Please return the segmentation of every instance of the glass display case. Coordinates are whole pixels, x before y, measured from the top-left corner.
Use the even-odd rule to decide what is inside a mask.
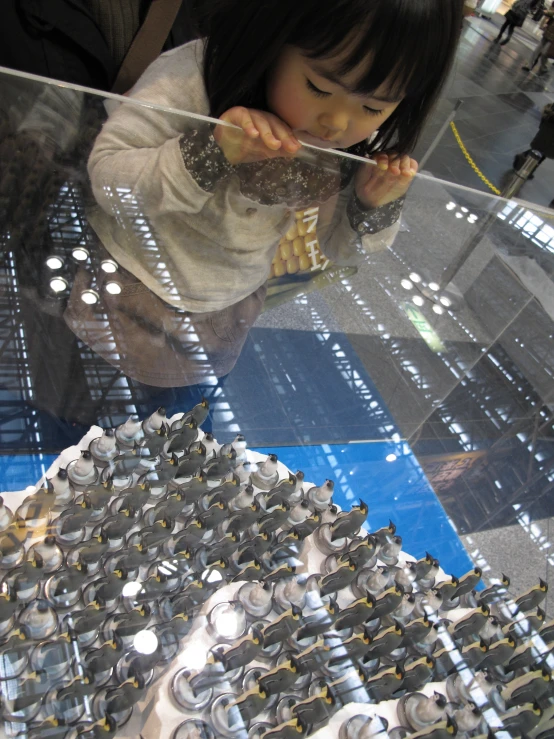
[[[419,174],[411,186],[398,222],[387,213],[377,228],[356,205],[352,182],[373,163],[351,154],[304,145],[296,156],[267,158],[248,148],[241,131],[205,117],[4,70],[0,75],[0,452],[0,716],[3,735],[27,739],[88,737],[330,737],[482,735],[492,731],[543,738],[552,736],[552,614],[547,607],[554,456],[552,449],[553,357],[552,329],[553,211]]]

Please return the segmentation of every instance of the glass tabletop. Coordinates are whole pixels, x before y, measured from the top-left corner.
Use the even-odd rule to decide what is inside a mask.
[[[517,200],[508,201],[422,174],[416,176],[399,217],[393,207],[372,212],[356,201],[355,183],[375,165],[359,156],[304,144],[295,156],[268,156],[233,127],[193,114],[3,70],[0,76],[0,239],[0,450],[2,454],[0,524],[0,712],[6,736],[39,737],[111,736],[152,737],[332,735],[352,739],[386,731],[396,739],[409,735],[486,734],[490,725],[516,736],[549,727],[552,629],[547,608],[552,471],[552,211]]]

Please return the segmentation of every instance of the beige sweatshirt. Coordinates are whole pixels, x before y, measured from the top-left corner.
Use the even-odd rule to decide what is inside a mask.
[[[265,282],[280,238],[292,226],[295,210],[315,204],[321,205],[317,232],[323,254],[339,264],[354,264],[365,251],[376,251],[388,247],[397,233],[397,223],[371,235],[361,235],[352,226],[346,211],[353,196],[351,184],[330,194],[329,181],[338,182],[341,158],[335,154],[307,152],[308,164],[285,158],[254,165],[238,165],[230,176],[220,178],[212,188],[200,187],[201,179],[186,168],[179,143],[183,135],[207,134],[212,125],[177,111],[208,115],[209,107],[202,75],[203,42],[194,41],[161,55],[147,70],[129,94],[132,99],[173,109],[173,112],[131,103],[121,105],[110,115],[96,141],[88,165],[94,195],[100,207],[90,214],[90,221],[110,254],[124,267],[161,298],[176,308],[197,312],[220,310],[241,300]],[[210,161],[202,163],[209,176]]]

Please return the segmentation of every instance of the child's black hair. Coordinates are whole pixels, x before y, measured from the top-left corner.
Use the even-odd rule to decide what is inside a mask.
[[[393,114],[381,126],[371,151],[393,149],[403,154],[411,152],[451,68],[462,25],[463,0],[203,0],[197,4],[209,8],[209,13],[198,23],[202,34],[207,36],[204,64],[204,76],[212,116],[217,117],[230,108],[238,105],[267,110],[266,95],[267,74],[287,44],[298,47],[310,58],[334,57],[339,52],[347,52],[347,62],[336,72],[347,73],[369,57],[371,61],[366,74],[359,79],[357,92],[371,93],[387,81],[393,93],[402,93],[405,97]]]

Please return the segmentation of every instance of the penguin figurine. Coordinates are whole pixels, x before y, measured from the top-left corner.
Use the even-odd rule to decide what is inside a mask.
[[[209,497],[209,504],[211,505],[215,502],[221,502],[227,505],[238,493],[240,489],[240,481],[238,476],[233,472],[229,479],[225,479],[220,485],[210,490]]]
[[[101,646],[88,652],[85,656],[86,667],[94,674],[100,674],[112,669],[123,655],[125,651],[125,647],[121,638],[115,634],[112,639],[103,643]]]
[[[284,662],[259,677],[258,682],[260,688],[270,696],[276,696],[280,693],[284,693],[290,689],[296,682],[302,673],[301,669],[294,656],[288,661]]]
[[[242,694],[233,702],[229,704],[229,711],[233,706],[239,710],[241,717],[244,722],[249,722],[266,709],[270,699],[268,694],[258,684],[254,688]]]
[[[270,534],[265,532],[251,538],[248,538],[237,547],[237,562],[240,564],[250,561],[255,558],[261,558],[264,553],[268,550],[272,542],[272,538]]]
[[[300,721],[303,726],[313,726],[329,719],[334,711],[336,706],[335,700],[327,684],[321,691],[301,701],[294,705],[291,711],[292,715]]]
[[[458,732],[461,734],[475,731],[481,723],[483,717],[481,711],[477,705],[471,701],[470,702],[454,711],[452,716],[454,719],[458,728]]]
[[[162,423],[161,427],[155,430],[152,436],[149,437],[145,442],[143,448],[145,454],[148,459],[153,460],[161,454],[168,440],[168,434],[169,430],[166,424]],[[169,452],[168,449],[168,455],[173,456],[173,451]]]
[[[458,728],[454,718],[451,716],[447,716],[446,720],[440,721],[420,731],[410,734],[410,739],[449,739],[458,733]]]
[[[95,485],[88,485],[85,490],[86,495],[88,496],[95,511],[100,511],[107,505],[110,500],[116,493],[112,477],[108,477],[108,479]]]
[[[302,724],[298,718],[294,718],[264,732],[263,736],[266,739],[296,739],[300,736],[306,736],[306,728]]]
[[[60,528],[58,529],[61,536],[66,536],[78,532],[84,528],[94,512],[91,501],[87,494],[84,494],[81,502],[73,505],[63,511],[58,519]]]
[[[292,529],[300,541],[302,541],[314,532],[317,527],[321,524],[322,518],[320,511],[316,511],[302,522],[297,524]]]
[[[202,442],[193,442],[190,446],[188,452],[180,458],[178,467],[174,477],[177,478],[196,476],[198,472],[204,465],[206,461],[206,449]]]
[[[134,673],[130,678],[125,681],[118,687],[107,691],[106,696],[106,712],[110,715],[121,713],[126,711],[141,699],[144,694],[146,689],[143,677],[139,673]]]
[[[359,506],[353,506],[349,513],[341,512],[333,523],[330,524],[331,530],[331,541],[335,541],[342,538],[350,538],[361,528],[362,524],[366,521],[368,512],[368,506],[362,499]]]
[[[238,548],[240,544],[240,538],[236,533],[228,531],[220,540],[212,544],[207,549],[207,564],[210,564],[220,559],[228,559]],[[252,560],[251,556],[248,561]]]
[[[29,724],[25,735],[27,739],[67,739],[70,729],[63,720],[58,719],[54,716],[50,716],[38,725],[33,725]]]
[[[201,521],[195,518],[188,521],[187,524],[183,530],[179,532],[174,542],[174,552],[176,553],[181,551],[190,550],[194,551],[198,548],[200,539],[202,539],[206,532],[206,528]]]
[[[228,517],[229,513],[227,505],[222,502],[216,502],[211,504],[209,508],[205,511],[200,512],[198,515],[198,519],[205,527],[208,530],[216,528],[220,523]]]
[[[372,640],[367,653],[368,659],[372,659],[381,658],[389,654],[399,648],[402,643],[404,636],[404,627],[399,622],[395,622],[394,625],[386,629],[381,630]]]
[[[543,667],[542,668],[528,672],[510,681],[501,691],[501,696],[505,703],[508,709],[518,705],[522,705],[526,703],[531,703],[539,698],[550,689],[552,678],[550,671]]]
[[[18,608],[19,603],[16,590],[8,584],[4,584],[0,593],[0,626],[7,623],[12,619]]]
[[[4,663],[4,670],[9,673],[12,678],[17,676],[10,673],[15,670],[14,664],[22,660],[28,659],[32,645],[28,630],[23,624],[19,627],[12,631],[10,637],[0,645],[0,658]]]
[[[461,651],[461,655],[464,661],[473,669],[478,669],[489,650],[488,644],[482,639],[463,647]],[[457,671],[457,667],[450,671],[450,672]]]
[[[421,687],[432,680],[434,676],[435,661],[432,656],[426,655],[404,666],[404,677],[401,688],[407,694],[421,689]]]
[[[491,605],[500,601],[504,601],[507,595],[508,588],[510,587],[510,578],[503,574],[502,575],[500,583],[494,583],[479,593],[478,598],[480,604]]]
[[[127,499],[122,505],[117,514],[109,517],[102,523],[102,532],[109,541],[116,541],[122,539],[133,527],[136,523],[137,510],[131,502]]]
[[[154,520],[160,520],[166,517],[174,519],[182,514],[187,505],[185,492],[178,488],[171,491],[164,500],[159,502],[155,507],[154,512]]]
[[[268,495],[277,494],[281,494],[287,500],[291,502],[298,502],[296,498],[294,498],[295,494],[299,491],[298,478],[298,472],[296,475],[289,472],[288,478],[284,478],[278,482],[278,484],[269,491]],[[303,473],[299,473],[302,475],[302,480],[300,483],[300,487],[303,480]]]
[[[372,614],[372,619],[381,618],[395,611],[402,601],[404,594],[404,590],[399,584],[395,584],[375,598],[375,605]]]
[[[543,580],[539,578],[539,583],[515,599],[515,602],[517,609],[514,614],[525,613],[536,608],[544,599],[548,591],[548,584]]]
[[[539,634],[542,640],[547,644],[551,644],[554,640],[554,620],[549,621],[551,622],[546,623],[539,628]]]
[[[134,607],[130,612],[118,613],[113,616],[113,633],[114,639],[125,639],[133,637],[140,631],[146,629],[150,620],[152,615],[150,606],[145,603],[138,607]]]
[[[84,582],[88,576],[88,569],[87,565],[78,559],[76,563],[68,567],[61,571],[56,577],[56,586],[54,590],[53,596],[58,597],[79,591]]]
[[[167,517],[161,520],[156,521],[150,526],[143,528],[140,532],[140,543],[144,549],[149,549],[159,545],[169,538],[173,529],[175,524],[173,520]]]
[[[480,670],[490,669],[497,666],[501,666],[507,663],[513,655],[516,647],[516,643],[513,637],[509,636],[506,638],[489,644],[489,648],[484,658],[480,664]]]
[[[27,708],[40,702],[51,689],[52,683],[49,677],[47,670],[37,670],[21,680],[18,685],[16,691],[17,695],[13,701],[13,708],[9,712],[14,714],[23,711]],[[67,660],[67,652],[65,658]]]
[[[455,576],[451,575],[451,579],[438,583],[433,590],[438,595],[442,598],[443,607],[456,596],[456,593],[459,586],[459,580]]]
[[[83,703],[84,699],[95,692],[95,685],[94,674],[85,669],[84,675],[78,675],[67,685],[57,690],[56,697],[57,702],[66,701],[72,703]]]
[[[237,534],[241,533],[251,526],[259,517],[261,513],[261,508],[260,503],[255,499],[251,506],[242,509],[230,517],[227,529],[227,531],[231,531]]]
[[[530,731],[536,727],[542,718],[543,712],[542,708],[535,702],[530,702],[519,706],[500,716],[503,727],[503,729],[509,732],[514,736],[521,736],[528,735]]]
[[[71,616],[72,621],[71,630],[78,636],[94,631],[100,627],[107,617],[107,612],[104,607],[103,602],[98,597],[79,612],[74,612]]]
[[[350,585],[354,580],[358,573],[355,562],[348,558],[344,563],[339,565],[335,571],[321,577],[319,584],[320,593],[322,597],[338,591]]]
[[[99,534],[93,537],[77,547],[76,550],[78,553],[78,559],[89,567],[98,563],[109,548],[109,539],[105,531],[101,529]]]
[[[40,487],[36,492],[26,497],[23,503],[17,511],[17,516],[25,521],[42,520],[48,517],[48,516],[56,504],[56,496],[53,487]]]
[[[472,635],[477,635],[484,626],[488,619],[490,614],[490,609],[488,605],[483,605],[478,608],[474,609],[454,623],[450,624],[448,631],[454,640],[463,639]]]
[[[320,639],[295,656],[295,662],[302,674],[310,673],[319,670],[328,662],[331,652],[331,648],[325,644],[324,639]]]
[[[197,440],[198,436],[198,425],[193,417],[190,420],[174,430],[172,429],[169,434],[169,445],[167,449],[168,453],[185,452],[191,444]]]
[[[253,485],[263,491],[269,491],[277,485],[279,479],[278,462],[278,457],[274,454],[270,454],[265,460],[251,475],[251,480]]]
[[[186,505],[191,505],[197,503],[200,498],[209,491],[208,484],[207,474],[203,470],[198,469],[195,475],[188,481],[179,485],[178,489],[185,494]]]
[[[373,701],[378,702],[389,699],[392,694],[397,692],[401,687],[404,676],[404,670],[398,665],[380,671],[376,676],[367,678],[366,683],[366,688]]]
[[[274,644],[284,642],[294,633],[298,630],[302,613],[302,609],[293,604],[289,609],[285,611],[273,621],[266,625],[262,632],[264,649]]]
[[[475,567],[460,578],[459,579],[459,584],[454,597],[458,598],[472,591],[482,579],[482,571],[479,567]]]
[[[140,463],[141,459],[141,451],[139,445],[135,442],[133,447],[129,449],[125,449],[112,459],[109,466],[106,470],[109,470],[109,475],[116,478],[127,478],[133,473]]]
[[[177,468],[180,464],[181,460],[173,453],[167,458],[162,458],[158,464],[153,468],[152,473],[155,474],[155,478],[150,477],[152,484],[156,489],[165,485],[176,477]]]
[[[460,667],[458,663],[455,664],[452,658],[453,651],[449,646],[441,648],[433,653],[436,665],[436,679],[439,680],[458,671]],[[486,642],[482,640],[473,643],[462,648],[461,653],[462,659],[470,668],[477,670],[487,653],[489,648]]]
[[[122,554],[116,559],[115,568],[120,569],[124,569],[130,573],[134,572],[141,566],[147,563],[149,555],[148,550],[144,548],[140,542],[134,545],[125,547]]]
[[[246,564],[236,576],[231,579],[231,582],[260,580],[263,579],[263,572],[261,564],[256,558]]]
[[[113,739],[116,735],[118,727],[116,721],[110,716],[107,713],[105,717],[91,724],[87,723],[80,726],[78,730],[78,739]]]
[[[310,505],[315,510],[324,511],[332,501],[332,498],[334,490],[334,482],[328,478],[323,485],[309,488],[306,494],[306,498]]]
[[[410,646],[421,642],[429,633],[433,625],[426,614],[422,617],[411,621],[405,626],[405,633],[403,643],[404,646]]]
[[[506,664],[506,671],[510,671],[519,670],[523,668],[528,667],[534,663],[536,659],[537,648],[532,641],[526,641],[516,648],[512,656]]]
[[[167,583],[171,578],[159,569],[156,573],[149,576],[142,584],[140,592],[135,595],[135,600],[141,603],[150,601],[154,601],[161,596],[167,593],[168,589],[170,589]]]
[[[535,614],[527,613],[519,619],[515,621],[510,621],[502,627],[502,633],[506,636],[511,636],[515,639],[524,639],[532,636],[541,629],[544,624],[546,618],[546,614],[544,610],[538,607]]]
[[[183,424],[193,420],[196,422],[198,427],[200,427],[207,417],[209,412],[209,403],[206,398],[202,397],[201,402],[197,404],[180,419]],[[177,420],[172,426],[172,430],[179,422]]]
[[[348,628],[354,627],[368,620],[372,619],[376,601],[372,594],[368,592],[366,596],[355,601],[345,608],[341,610],[340,614],[335,621],[334,628],[338,631]]]
[[[292,565],[285,561],[273,569],[267,574],[263,577],[263,581],[264,585],[281,580],[285,578],[291,577],[296,574],[296,566]]]
[[[329,667],[333,667],[347,661],[353,661],[358,660],[366,655],[372,642],[372,638],[367,629],[360,633],[355,633],[349,638],[344,641],[333,649],[334,656],[329,660]]]
[[[375,539],[372,535],[368,535],[360,541],[350,543],[347,552],[339,557],[339,561],[343,561],[344,558],[348,557],[355,563],[357,568],[360,569],[364,566],[376,555],[377,549],[377,543]]]
[[[396,532],[396,526],[390,519],[388,526],[382,528],[376,531],[371,533],[371,535],[375,540],[378,544],[379,548],[389,542]]]
[[[16,593],[22,591],[32,588],[44,577],[44,560],[37,550],[31,550],[26,561],[10,572],[10,578],[13,578],[13,587]]]
[[[284,501],[282,503],[274,507],[272,510],[261,517],[258,522],[258,529],[259,533],[272,533],[282,526],[286,520],[289,514],[290,508],[289,504]]]
[[[145,476],[140,478],[136,485],[125,489],[117,500],[123,505],[129,503],[133,505],[136,510],[141,509],[143,505],[147,503],[151,493],[151,485],[149,480]]]
[[[106,577],[95,582],[95,597],[101,601],[108,603],[116,599],[121,593],[127,580],[128,575],[126,570],[122,568],[116,569]]]
[[[160,623],[156,627],[158,634],[169,632],[178,640],[180,640],[187,636],[191,629],[193,624],[193,619],[186,613],[176,613],[169,621]]]
[[[323,634],[333,629],[335,620],[339,614],[339,608],[335,599],[330,599],[329,603],[303,619],[303,625],[299,630],[296,637],[298,641]]]
[[[262,631],[252,626],[251,633],[236,641],[234,645],[226,648],[219,647],[214,650],[214,655],[217,660],[222,662],[227,672],[244,666],[257,657],[263,648],[263,640]]]
[[[217,457],[206,465],[205,470],[209,481],[210,480],[217,480],[222,478],[234,469],[236,462],[237,452],[231,445],[228,449],[226,444],[225,446],[221,448]]]

